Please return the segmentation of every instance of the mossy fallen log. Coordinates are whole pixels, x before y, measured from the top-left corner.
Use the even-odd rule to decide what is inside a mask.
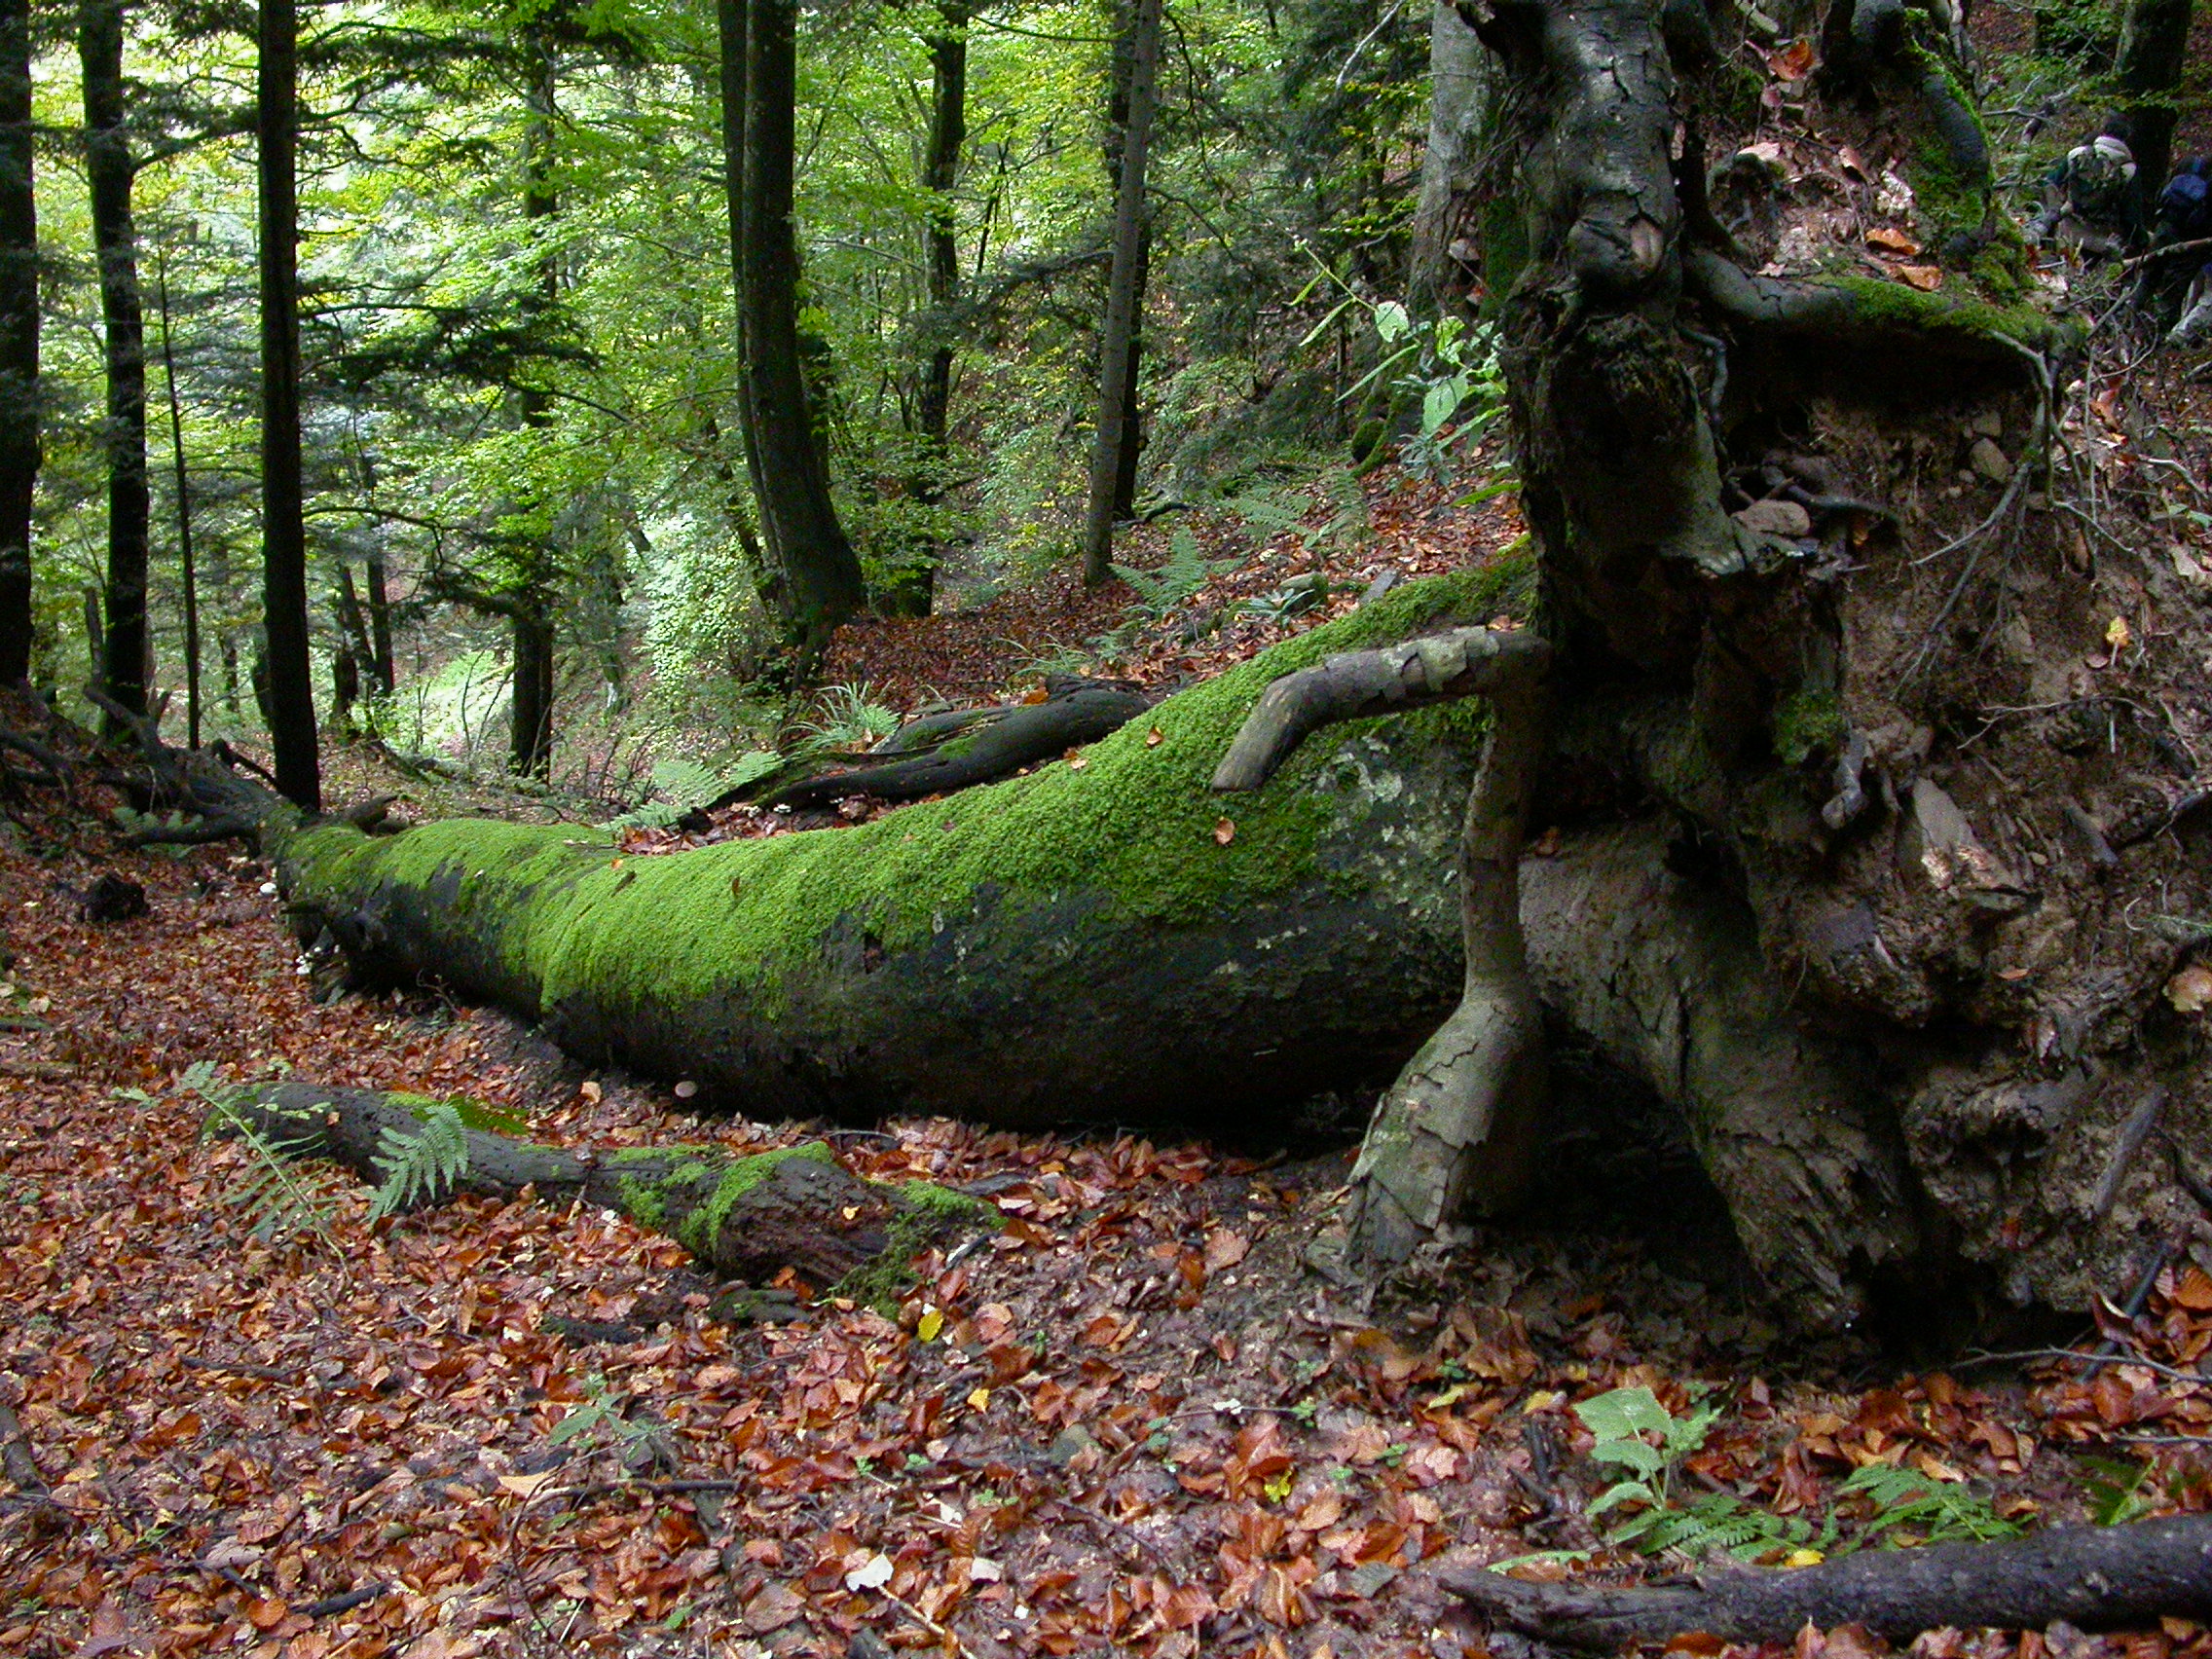
[[[766,1284],[788,1267],[816,1291],[833,1291],[874,1304],[896,1297],[909,1276],[911,1258],[929,1244],[998,1224],[994,1210],[973,1198],[928,1182],[877,1183],[855,1176],[820,1141],[743,1157],[707,1144],[600,1150],[559,1148],[476,1128],[465,1128],[466,1158],[458,1176],[432,1198],[466,1192],[510,1198],[530,1189],[550,1201],[582,1201],[617,1212],[679,1242],[712,1272],[752,1284]],[[330,1158],[369,1182],[384,1182],[394,1144],[422,1134],[427,1097],[292,1082],[243,1088],[218,1108],[218,1124],[250,1129],[288,1158]]]
[[[278,874],[303,938],[341,949],[356,985],[432,980],[540,1021],[571,1052],[699,1085],[703,1100],[767,1117],[927,1111],[997,1123],[1202,1121],[1227,1130],[1278,1114],[1286,1100],[1392,1071],[1432,1029],[1460,987],[1457,904],[1449,877],[1483,716],[1465,705],[1346,725],[1304,749],[1267,789],[1228,806],[1207,791],[1212,771],[1265,685],[1326,655],[1497,614],[1523,589],[1527,567],[1509,564],[1415,584],[1169,700],[1066,762],[850,828],[627,859],[599,831],[475,821],[429,824],[384,839],[326,825],[282,839]]]

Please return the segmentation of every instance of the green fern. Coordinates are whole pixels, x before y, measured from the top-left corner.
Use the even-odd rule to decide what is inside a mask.
[[[1207,560],[1195,535],[1186,527],[1178,527],[1170,536],[1170,558],[1156,571],[1145,571],[1114,563],[1112,570],[1139,595],[1136,606],[1152,622],[1163,620],[1206,585],[1215,574],[1236,568],[1237,560]]]
[[[608,830],[666,828],[679,820],[773,772],[784,761],[774,752],[756,751],[740,756],[726,770],[719,770],[682,757],[664,759],[653,766],[649,788],[661,798],[649,800],[600,826]]]
[[[418,1110],[416,1129],[387,1128],[381,1137],[375,1161],[385,1174],[372,1201],[368,1218],[373,1222],[407,1208],[422,1198],[434,1198],[453,1189],[466,1172],[469,1160],[467,1127],[461,1112],[455,1102],[438,1102]]]
[[[218,1199],[243,1212],[253,1236],[272,1244],[303,1235],[341,1255],[330,1230],[334,1209],[320,1189],[322,1182],[299,1169],[294,1158],[317,1139],[311,1114],[303,1110],[276,1115],[301,1121],[299,1134],[269,1133],[241,1110],[238,1090],[216,1084],[213,1063],[202,1060],[189,1067],[178,1079],[179,1092],[198,1094],[210,1108],[202,1135],[235,1140],[246,1154],[247,1169],[218,1189]]]
[[[2022,1529],[1997,1514],[1989,1502],[1961,1484],[1936,1481],[1913,1469],[1872,1462],[1860,1468],[1838,1488],[1839,1496],[1862,1495],[1873,1502],[1875,1512],[1862,1530],[1869,1539],[1902,1529],[1918,1534],[1927,1542],[1992,1541],[2019,1536]]]

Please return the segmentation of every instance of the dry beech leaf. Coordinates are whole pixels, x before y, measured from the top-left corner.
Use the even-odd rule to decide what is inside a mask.
[[[2109,621],[2103,637],[2115,653],[2127,648],[2132,639],[2130,627],[2124,617],[2116,615]]]
[[[603,1086],[597,1080],[587,1080],[579,1086],[579,1095],[586,1102],[593,1105],[599,1105],[604,1097]]]
[[[1213,830],[1213,838],[1219,845],[1226,846],[1233,842],[1235,832],[1235,824],[1225,816],[1219,820]]]
[[[1204,1253],[1204,1262],[1208,1272],[1219,1272],[1240,1263],[1249,1251],[1250,1241],[1246,1235],[1221,1228],[1207,1236]]]
[[[1803,80],[1813,67],[1815,59],[1815,49],[1810,39],[1801,39],[1779,51],[1768,55],[1766,61],[1774,74],[1781,80],[1791,82]]]
[[[1921,244],[1908,235],[1890,227],[1876,227],[1866,232],[1865,240],[1872,246],[1885,252],[1904,257],[1910,257],[1921,253]]]
[[[1938,267],[1928,265],[1900,264],[1895,268],[1898,278],[1918,291],[1931,292],[1939,288],[1942,281],[1942,272]]]
[[[549,1470],[544,1472],[528,1475],[503,1475],[498,1477],[498,1485],[501,1490],[520,1497],[529,1498],[555,1482],[558,1477],[558,1471]]]
[[[2212,968],[2198,962],[2186,967],[2167,982],[2164,993],[2171,1006],[2182,1014],[2196,1014],[2212,1004]]]
[[[1070,749],[1066,753],[1064,757],[1071,771],[1079,771],[1085,769],[1088,764],[1088,757],[1078,750]]]
[[[893,1565],[887,1556],[876,1552],[845,1574],[845,1583],[848,1590],[856,1592],[868,1589],[882,1589],[890,1583],[893,1575]]]
[[[1144,742],[1147,748],[1158,747],[1163,740],[1163,733],[1160,727],[1154,725],[1148,732]]]

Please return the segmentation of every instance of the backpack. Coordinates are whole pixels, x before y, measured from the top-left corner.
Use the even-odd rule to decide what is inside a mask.
[[[2194,240],[2212,235],[2212,158],[2198,157],[2184,166],[2163,187],[2156,209],[2162,240]]]
[[[2129,222],[2135,167],[2122,146],[2094,141],[2070,151],[2065,165],[2067,208],[2076,216],[2097,226],[2116,227]]]

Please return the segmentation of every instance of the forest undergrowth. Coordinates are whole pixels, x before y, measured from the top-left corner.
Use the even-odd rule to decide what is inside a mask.
[[[579,1067],[516,1025],[425,994],[319,1003],[258,861],[223,850],[119,851],[104,788],[18,789],[0,850],[0,1395],[9,1480],[0,1499],[0,1655],[191,1655],[795,1654],[1511,1655],[1435,1583],[1440,1567],[1509,1561],[1540,1577],[1726,1548],[1759,1562],[2208,1507],[2212,1278],[2183,1239],[2069,1346],[1927,1369],[1866,1341],[1787,1342],[1751,1302],[1716,1201],[1662,1134],[1567,1094],[1550,1156],[1549,1230],[1495,1230],[1371,1297],[1308,1272],[1300,1256],[1340,1197],[1360,1101],[1253,1147],[1012,1134],[925,1120],[856,1130],[689,1118],[676,1091]],[[207,1087],[275,1074],[487,1101],[562,1145],[707,1141],[747,1152],[827,1135],[855,1173],[961,1186],[995,1206],[1004,1227],[978,1247],[925,1255],[913,1292],[884,1309],[815,1300],[791,1323],[736,1323],[679,1245],[596,1211],[466,1198],[373,1222],[369,1190],[313,1170],[272,1207],[248,1145],[203,1136]],[[1199,673],[1352,603],[1381,572],[1463,563],[1515,534],[1509,511],[1387,479],[1369,485],[1377,540],[1309,616],[1264,618],[1235,606],[1286,572],[1251,560],[1180,608],[1227,618],[1197,635],[1173,621],[1129,632],[1114,671],[1158,683]],[[963,614],[857,632],[852,649],[892,702],[1017,691],[1058,623],[1090,617],[1051,579]],[[2123,1637],[1934,1632],[1914,1645],[1924,1659],[2157,1659],[2212,1652],[2212,1633],[2180,1620]],[[1881,1644],[1854,1628],[1800,1636],[1796,1659],[1855,1659]],[[145,913],[98,922],[89,895],[105,875],[143,887]],[[356,750],[333,771],[366,786],[382,764]]]

